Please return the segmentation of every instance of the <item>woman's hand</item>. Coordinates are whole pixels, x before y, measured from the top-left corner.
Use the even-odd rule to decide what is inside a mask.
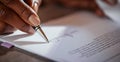
[[[41,0],[0,0],[0,34],[12,33],[13,32],[17,29],[22,30],[20,31],[26,32],[32,34],[34,33],[34,29],[30,26],[36,26],[40,24],[40,21],[38,16],[37,13],[38,8],[40,4]]]

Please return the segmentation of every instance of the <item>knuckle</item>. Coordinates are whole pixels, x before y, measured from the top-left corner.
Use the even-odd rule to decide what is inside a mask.
[[[7,9],[2,6],[0,6],[0,20],[2,20],[6,18],[7,14]]]
[[[9,19],[11,19],[15,17],[15,13],[10,9],[1,3],[0,4],[0,20],[4,22],[9,21]]]
[[[29,18],[30,15],[34,13],[32,12],[26,8],[27,9],[25,9],[21,12],[21,16],[22,16],[24,20]]]
[[[21,14],[26,8],[25,9],[25,5],[23,1],[24,0],[3,0],[2,3],[4,3],[4,4],[12,9],[13,9],[13,11],[17,12],[15,13],[20,13]]]
[[[6,13],[7,12],[3,9],[0,9],[0,17],[3,17]]]
[[[13,17],[13,12],[9,9],[6,7],[2,5],[0,5],[0,20],[4,22],[5,21],[6,21],[11,18]]]

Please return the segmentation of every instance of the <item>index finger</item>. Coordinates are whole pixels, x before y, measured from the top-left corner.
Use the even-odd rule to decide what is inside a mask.
[[[27,23],[33,26],[38,26],[40,24],[40,20],[36,12],[28,5],[22,0],[0,0],[0,2],[1,2],[5,5],[10,8],[18,14],[21,19],[22,19]]]

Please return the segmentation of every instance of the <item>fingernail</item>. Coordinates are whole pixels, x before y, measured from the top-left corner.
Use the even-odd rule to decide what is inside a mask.
[[[38,3],[36,2],[34,2],[33,8],[37,13],[38,9]]]
[[[31,15],[29,18],[30,23],[34,26],[38,26],[40,24],[40,20],[38,16],[34,15]]]

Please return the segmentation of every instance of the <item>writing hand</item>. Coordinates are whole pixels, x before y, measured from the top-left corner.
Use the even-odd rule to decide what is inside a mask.
[[[13,32],[17,29],[22,30],[20,31],[26,32],[32,34],[34,33],[34,31],[32,27],[30,26],[36,26],[40,24],[40,21],[37,14],[37,11],[41,1],[39,0],[23,0],[25,1],[21,0],[0,0],[0,34],[12,33]]]

